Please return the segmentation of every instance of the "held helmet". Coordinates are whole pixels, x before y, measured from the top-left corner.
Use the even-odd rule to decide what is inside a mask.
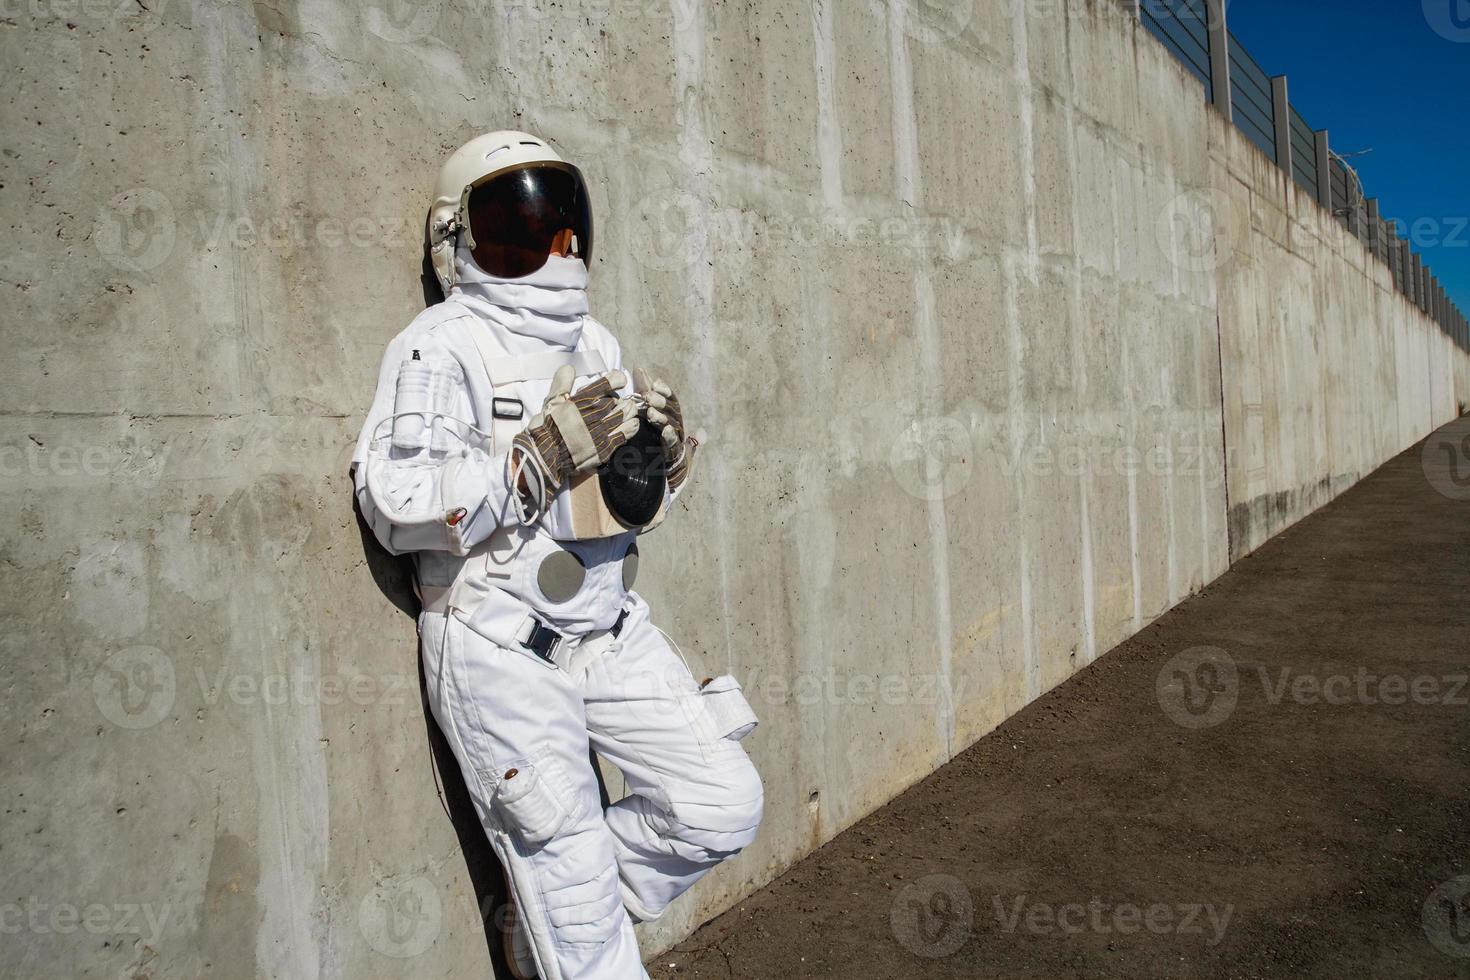
[[[476,137],[451,154],[439,171],[427,224],[427,238],[436,275],[446,295],[457,280],[454,263],[456,247],[462,243],[470,249],[476,263],[487,273],[505,279],[518,279],[539,270],[553,251],[569,247],[571,254],[590,266],[592,243],[592,216],[586,186],[579,170],[562,159],[544,140],[521,131],[498,131]]]

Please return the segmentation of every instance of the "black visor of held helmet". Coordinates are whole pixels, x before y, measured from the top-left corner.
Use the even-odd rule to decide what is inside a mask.
[[[656,516],[664,500],[667,483],[667,468],[659,430],[643,419],[634,435],[618,448],[598,471],[599,483],[604,503],[614,518],[624,527],[636,530],[648,525]]]
[[[593,231],[591,209],[585,184],[579,170],[570,164],[546,161],[520,165],[486,175],[465,188],[460,204],[466,243],[479,267],[494,276],[510,279],[524,277],[542,268],[553,253],[566,252],[590,267]]]

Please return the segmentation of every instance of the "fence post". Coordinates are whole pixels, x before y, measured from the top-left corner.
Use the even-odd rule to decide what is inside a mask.
[[[1328,136],[1328,130],[1315,131],[1314,138],[1317,161],[1317,174],[1319,193],[1319,202],[1330,212],[1334,211],[1332,191],[1330,150]]]
[[[1401,289],[1402,274],[1401,265],[1401,253],[1400,244],[1391,222],[1385,222],[1385,226],[1386,243],[1385,241],[1386,259],[1393,273],[1393,281],[1395,289]]]
[[[1407,239],[1397,241],[1399,268],[1399,290],[1407,298],[1410,293],[1409,286],[1411,271],[1410,248]]]
[[[1374,253],[1375,257],[1382,259],[1383,255],[1382,246],[1383,240],[1379,199],[1368,199],[1367,204],[1367,219],[1370,250]]]
[[[1226,15],[1226,0],[1205,0],[1207,19],[1209,57],[1211,72],[1214,105],[1225,117],[1227,121],[1233,121],[1232,96],[1229,55],[1229,36]]]
[[[1291,136],[1291,110],[1288,93],[1287,75],[1272,77],[1273,114],[1275,122],[1276,155],[1277,165],[1287,174],[1288,186],[1294,181],[1293,161],[1293,148]]]

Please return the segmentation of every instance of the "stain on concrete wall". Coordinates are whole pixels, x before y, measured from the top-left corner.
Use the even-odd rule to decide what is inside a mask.
[[[0,23],[6,81],[0,209],[7,227],[0,554],[7,809],[0,833],[5,920],[26,923],[0,950],[5,975],[373,977],[483,973],[490,898],[449,775],[438,802],[404,569],[366,544],[352,512],[346,465],[385,342],[422,307],[421,223],[438,160],[476,132],[513,125],[547,135],[590,176],[599,222],[592,302],[639,361],[672,379],[707,438],[695,488],[644,550],[644,592],[692,661],[741,675],[764,723],[750,747],[768,782],[762,839],[643,935],[649,951],[663,948],[928,772],[1227,568],[1229,558],[1328,498],[1441,418],[1470,373],[1340,237],[1222,131],[1181,69],[1112,2],[912,4],[898,0],[529,4],[518,0],[81,3],[30,3]],[[1222,199],[1245,209],[1222,267],[1212,212]]]

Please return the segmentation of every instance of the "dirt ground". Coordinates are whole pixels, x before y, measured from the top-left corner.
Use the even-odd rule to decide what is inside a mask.
[[[1470,601],[1470,502],[1449,499],[1430,484],[1460,478],[1449,460],[1426,466],[1417,446],[1247,559],[1220,580],[1021,713],[952,762],[649,965],[654,978],[1103,977],[1470,977],[1470,811]]]

